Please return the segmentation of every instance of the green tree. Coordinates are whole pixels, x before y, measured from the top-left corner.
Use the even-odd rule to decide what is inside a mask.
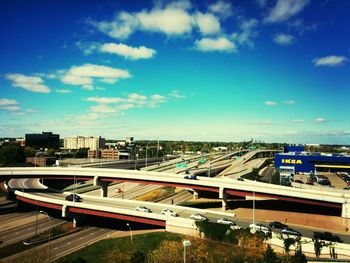
[[[279,261],[279,260],[276,253],[274,251],[271,247],[272,246],[268,245],[266,250],[265,251],[263,261],[265,263],[278,263]]]
[[[306,256],[303,254],[301,249],[297,249],[293,258],[293,262],[296,263],[306,263],[307,261]]]
[[[75,158],[87,158],[87,156],[88,148],[80,148],[82,149],[78,149],[75,153]]]
[[[141,251],[136,251],[136,252],[132,254],[130,261],[132,263],[143,263],[145,262],[146,258],[145,254]]]
[[[0,166],[10,166],[15,165],[19,163],[24,163],[25,161],[24,151],[23,147],[19,146],[15,144],[6,144],[8,145],[1,146],[0,149]]]

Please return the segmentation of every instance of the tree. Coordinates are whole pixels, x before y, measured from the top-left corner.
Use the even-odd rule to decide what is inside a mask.
[[[265,263],[278,263],[279,261],[279,260],[276,254],[273,249],[272,249],[270,245],[268,245],[266,250],[265,251],[263,261]]]
[[[144,263],[146,259],[146,258],[145,254],[141,251],[136,251],[131,257],[131,258],[130,262],[133,263]]]
[[[165,263],[181,263],[183,259],[183,247],[181,242],[175,241],[171,241],[165,240],[167,241],[163,241],[160,245],[159,248],[151,252],[148,256],[148,262],[152,263],[156,263],[160,262]]]
[[[303,254],[301,249],[299,249],[301,248],[297,249],[293,258],[293,262],[296,263],[306,263],[307,261],[306,256]]]
[[[0,149],[0,166],[7,166],[14,165],[19,163],[23,163],[25,162],[24,151],[23,147],[21,147],[15,144],[6,144],[8,145],[1,146]]]

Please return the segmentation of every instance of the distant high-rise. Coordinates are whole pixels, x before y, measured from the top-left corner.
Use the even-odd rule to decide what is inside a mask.
[[[64,138],[64,148],[69,149],[75,149],[88,148],[91,150],[97,150],[101,149],[105,147],[105,138],[99,137],[91,137],[93,136],[87,137],[81,136],[77,136],[75,137],[68,137]]]
[[[42,132],[42,134],[25,134],[25,145],[28,146],[35,148],[49,148],[58,149],[59,147],[59,134],[54,134],[51,132]]]

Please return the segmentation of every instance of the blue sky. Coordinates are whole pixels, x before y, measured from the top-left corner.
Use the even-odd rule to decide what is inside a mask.
[[[349,144],[350,134],[350,71],[349,67],[350,49],[350,2],[346,0],[313,1],[309,0],[181,1],[136,1],[84,1],[5,0],[0,3],[0,30],[2,37],[0,44],[0,137],[17,136],[44,131],[59,133],[62,137],[80,135],[102,136],[111,139],[133,136],[137,139],[158,139],[208,141],[237,141],[254,139],[268,142]]]

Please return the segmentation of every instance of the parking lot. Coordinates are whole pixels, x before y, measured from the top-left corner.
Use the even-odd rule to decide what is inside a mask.
[[[347,184],[348,181],[350,186],[350,176],[347,175],[347,173],[338,173],[320,172],[312,180],[309,175],[305,174],[295,174],[294,177],[294,182],[298,183],[307,184],[312,184],[316,186],[329,187],[331,187],[337,189],[349,189],[348,182]]]

